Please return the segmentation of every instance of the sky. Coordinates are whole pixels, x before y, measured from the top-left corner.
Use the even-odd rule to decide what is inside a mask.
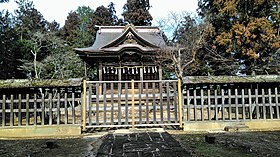
[[[116,13],[120,18],[123,9],[122,9],[127,0],[33,0],[34,5],[37,10],[39,10],[45,19],[50,22],[55,20],[57,22],[62,26],[64,25],[67,16],[70,11],[74,11],[80,6],[88,6],[95,10],[99,6],[103,5],[106,6],[111,2],[115,3]],[[150,0],[150,5],[153,7],[149,11],[152,16],[155,20],[166,17],[171,12],[180,12],[185,11],[195,13],[197,8],[197,0]],[[7,3],[0,4],[0,10],[7,9],[13,13],[13,10],[17,8],[17,4],[12,0],[9,1],[11,2]]]

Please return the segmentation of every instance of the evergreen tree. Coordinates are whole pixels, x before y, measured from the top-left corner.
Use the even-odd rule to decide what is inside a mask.
[[[42,32],[47,31],[47,24],[48,24],[47,20],[45,20],[43,16],[34,6],[33,2],[28,0],[17,0],[16,2],[18,5],[18,9],[15,10],[16,16],[16,26],[18,30],[19,33],[20,31],[21,38],[27,38],[35,32],[40,31]]]
[[[17,42],[19,38],[18,34],[15,29],[12,15],[8,12],[4,13],[5,12],[0,12],[0,63],[0,79],[15,78],[21,78],[23,77],[21,72],[17,70],[17,65],[21,64],[20,63],[18,59],[20,59],[21,55],[17,49],[18,45]]]
[[[68,15],[64,25],[62,29],[61,30],[62,38],[67,41],[68,45],[69,44],[75,39],[75,30],[76,32],[79,28],[79,23],[80,23],[79,19],[79,15],[75,12],[71,11]]]
[[[238,60],[240,65],[234,72],[248,74],[254,73],[259,74],[277,74],[280,70],[280,65],[271,66],[277,59],[279,55],[276,51],[280,48],[279,25],[279,0],[229,0],[225,1],[221,0],[199,0],[199,14],[204,17],[208,16],[213,27],[212,31],[209,35],[208,39],[208,43],[212,46],[211,49],[221,56],[228,59],[234,58],[234,59]],[[213,70],[221,69],[215,73],[217,74],[231,74],[226,72],[222,68],[227,68],[212,61],[208,58],[206,62],[210,63]]]
[[[150,0],[127,0],[127,3],[123,6],[124,11],[122,15],[124,16],[124,22],[125,22],[136,25],[137,26],[150,26],[152,23],[153,18],[152,17],[149,12],[149,10],[151,7],[149,1]]]

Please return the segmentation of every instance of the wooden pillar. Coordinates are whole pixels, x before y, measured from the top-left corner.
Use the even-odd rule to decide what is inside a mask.
[[[158,74],[159,76],[159,80],[162,80],[162,66],[159,66]]]
[[[143,81],[143,67],[141,67],[140,70],[140,80]]]
[[[87,104],[86,99],[87,101],[86,96],[87,94],[86,89],[87,85],[86,84],[86,80],[87,79],[83,80],[83,109],[82,107],[83,111],[83,115],[82,113],[83,119],[83,123],[82,130],[85,131],[86,131],[86,110],[87,106],[86,102]]]
[[[118,68],[118,80],[121,81],[122,79],[122,69],[120,68]]]
[[[181,83],[181,79],[178,79],[178,99],[179,113],[179,119],[180,129],[184,128],[183,127],[182,122],[182,115],[183,117],[182,112],[183,108],[182,107],[182,99],[183,101],[182,96]]]
[[[139,70],[140,77],[141,85],[140,84],[141,88],[138,88],[142,90],[140,90],[140,94],[144,93],[143,92],[143,88],[144,90],[143,86],[144,86],[143,82],[144,78],[143,73],[143,68],[145,67],[140,67]]]
[[[98,69],[99,75],[99,81],[102,81],[103,80],[102,69],[103,68],[102,63],[99,63],[99,71]],[[103,83],[99,84],[99,93],[102,93],[102,84]]]
[[[83,77],[87,78],[87,66],[85,61],[84,64],[84,74],[85,76]]]
[[[99,81],[102,81],[102,63],[99,63],[99,67],[98,72]]]

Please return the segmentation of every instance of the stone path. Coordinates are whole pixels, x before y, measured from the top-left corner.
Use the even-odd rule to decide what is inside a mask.
[[[110,133],[104,137],[103,143],[100,147],[97,153],[97,157],[188,157],[192,155],[180,146],[179,142],[175,140],[172,136],[163,130],[118,130],[113,133]]]

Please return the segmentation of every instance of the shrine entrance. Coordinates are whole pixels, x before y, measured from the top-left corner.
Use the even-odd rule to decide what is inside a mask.
[[[130,24],[126,26],[97,26],[96,40],[92,46],[85,48],[76,48],[75,50],[79,57],[85,61],[89,67],[96,67],[98,78],[94,80],[85,81],[84,86],[84,93],[83,123],[83,129],[95,127],[106,127],[147,126],[170,125],[180,125],[182,116],[179,116],[180,110],[178,98],[180,95],[178,88],[179,86],[177,80],[162,80],[162,67],[155,62],[159,51],[166,46],[161,32],[158,27],[144,26],[134,26]]]
[[[86,62],[88,66],[97,68],[98,81],[116,81],[145,80],[162,80],[162,69],[160,65],[156,64],[156,59],[157,53],[162,47],[166,46],[160,31],[157,27],[145,26],[138,26],[128,25],[126,26],[98,26],[97,29],[96,39],[94,43],[91,47],[85,48],[76,48],[75,50],[78,55],[82,59]]]

